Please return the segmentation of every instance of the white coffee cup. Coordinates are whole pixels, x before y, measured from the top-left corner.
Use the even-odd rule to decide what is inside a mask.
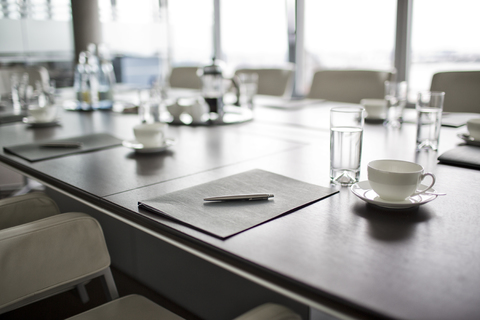
[[[431,189],[435,183],[435,176],[431,173],[424,173],[424,168],[420,165],[412,162],[397,160],[390,160],[377,160],[369,162],[367,170],[369,183],[371,187],[382,199],[390,201],[402,201],[412,196],[424,193]],[[426,188],[422,190],[418,190],[420,183],[426,176],[430,176],[432,180],[431,184]]]
[[[385,119],[386,115],[386,111],[387,107],[386,100],[382,99],[363,99],[359,102],[364,108],[365,109],[367,114],[366,118],[369,119]]]
[[[156,147],[161,146],[165,144],[166,135],[168,127],[168,124],[159,122],[153,123],[144,123],[137,125],[133,128],[136,140],[140,143],[145,147]]]
[[[180,117],[180,116],[184,111],[184,106],[180,104],[177,102],[174,103],[166,106],[168,111],[174,119],[174,120],[178,120]]]
[[[205,121],[204,120],[204,116],[208,113],[209,109],[208,106],[202,97],[201,99],[196,99],[193,104],[189,105],[186,109],[188,114],[192,117],[192,122],[196,123]]]
[[[30,106],[28,111],[30,116],[34,119],[35,122],[40,123],[45,123],[54,121],[57,117],[57,106],[53,105],[47,105],[49,106],[42,107],[34,106]]]
[[[480,140],[480,118],[475,118],[467,121],[467,128],[471,137],[472,137],[476,140]]]

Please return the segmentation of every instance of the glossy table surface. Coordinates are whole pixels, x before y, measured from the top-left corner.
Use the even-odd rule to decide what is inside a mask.
[[[462,142],[456,135],[467,128],[442,128],[439,152],[415,152],[415,124],[404,124],[400,130],[387,129],[380,124],[365,123],[363,145],[361,180],[366,180],[366,164],[373,159],[391,158],[415,161],[437,176],[436,190],[448,195],[411,210],[389,210],[366,204],[344,187],[337,194],[299,210],[224,240],[219,239],[166,219],[159,224],[138,215],[137,201],[256,168],[262,169],[323,186],[329,187],[329,109],[338,103],[325,102],[293,110],[284,110],[262,107],[256,108],[254,121],[240,124],[208,127],[170,126],[168,135],[176,140],[176,145],[162,154],[138,154],[123,146],[32,163],[0,150],[0,161],[15,169],[121,218],[142,226],[151,232],[180,243],[186,250],[199,253],[208,260],[220,261],[222,266],[252,277],[278,291],[316,307],[323,306],[347,316],[371,318],[376,316],[414,319],[468,319],[480,317],[480,171],[436,163],[438,155]],[[138,116],[109,112],[82,113],[64,111],[61,117],[61,126],[33,129],[22,123],[0,125],[0,145],[5,146],[51,139],[72,137],[95,132],[107,132],[121,139],[133,139],[133,126],[138,123]]]

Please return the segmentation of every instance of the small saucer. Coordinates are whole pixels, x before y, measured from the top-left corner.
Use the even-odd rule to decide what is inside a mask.
[[[480,141],[478,140],[476,140],[467,133],[459,133],[457,136],[463,140],[464,140],[466,144],[477,146],[480,146]]]
[[[377,193],[371,189],[370,185],[368,181],[362,181],[352,185],[351,190],[355,195],[361,199],[366,202],[380,207],[392,209],[404,209],[416,207],[429,202],[437,198],[437,195],[427,194],[423,194],[412,196],[402,201],[391,201],[385,200],[379,197]],[[427,188],[429,186],[423,185],[419,186],[423,188]],[[428,192],[436,192],[433,188]]]
[[[58,125],[59,123],[59,119],[57,118],[52,121],[42,122],[44,121],[38,121],[36,120],[32,117],[24,117],[22,121],[24,123],[28,125],[33,128],[49,127]]]
[[[163,145],[152,147],[145,147],[140,143],[136,140],[126,140],[122,142],[122,145],[128,148],[134,149],[136,152],[141,153],[156,153],[165,151],[167,149],[175,144],[175,140],[173,139],[166,139],[165,143]]]

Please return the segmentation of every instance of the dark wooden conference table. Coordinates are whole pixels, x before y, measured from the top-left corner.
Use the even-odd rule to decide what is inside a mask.
[[[348,318],[465,319],[480,318],[480,171],[437,163],[437,156],[463,142],[455,135],[467,129],[442,127],[439,152],[415,152],[415,124],[405,123],[400,130],[387,129],[380,124],[366,123],[363,144],[361,181],[367,179],[366,166],[369,161],[386,157],[418,162],[437,176],[436,190],[448,194],[418,208],[407,210],[388,210],[367,204],[352,194],[349,188],[341,188],[338,194],[224,240],[219,239],[167,219],[157,223],[138,215],[137,201],[150,198],[256,168],[262,169],[325,187],[329,187],[329,109],[338,103],[324,102],[292,110],[257,107],[254,121],[239,124],[218,126],[169,126],[169,136],[176,140],[176,145],[166,152],[157,154],[138,154],[123,146],[36,162],[30,162],[0,150],[0,161],[10,167],[118,219],[188,252],[302,303],[338,316]],[[137,115],[98,111],[87,113],[63,111],[60,126],[33,129],[22,123],[0,125],[0,146],[6,146],[107,131],[120,139],[133,139],[133,126],[139,122]]]

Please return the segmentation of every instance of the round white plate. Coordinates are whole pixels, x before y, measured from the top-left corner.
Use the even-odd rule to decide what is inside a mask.
[[[355,195],[364,201],[371,204],[386,208],[393,209],[404,209],[416,207],[423,204],[427,203],[437,198],[437,195],[426,194],[422,194],[410,197],[405,200],[401,201],[391,201],[385,200],[379,197],[377,193],[371,189],[370,185],[368,181],[362,181],[352,185],[351,190]],[[429,187],[423,184],[419,187],[424,188]],[[436,192],[433,188],[428,191],[431,192]]]
[[[23,123],[27,124],[32,127],[46,127],[55,126],[59,124],[59,120],[58,118],[52,121],[44,122],[40,122],[36,121],[33,117],[24,117],[22,121],[23,121]]]
[[[466,144],[478,146],[480,146],[480,141],[478,140],[476,140],[467,133],[459,133],[457,136],[466,142]]]
[[[175,144],[175,140],[173,139],[166,139],[165,143],[164,144],[160,146],[150,147],[144,147],[143,144],[142,144],[135,140],[126,140],[122,142],[122,145],[128,148],[134,149],[136,152],[141,153],[153,153],[162,152],[164,151]]]

